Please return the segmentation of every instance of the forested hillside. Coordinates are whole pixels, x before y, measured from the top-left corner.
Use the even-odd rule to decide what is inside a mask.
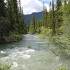
[[[29,33],[31,34],[35,34],[36,33],[40,34],[40,37],[43,38],[47,38],[49,41],[49,43],[54,44],[56,47],[57,45],[56,50],[50,50],[53,52],[57,55],[61,55],[61,53],[69,55],[70,51],[70,1],[68,0],[69,1],[65,0],[61,1],[63,0],[57,0],[56,3],[56,9],[54,6],[54,0],[51,1],[53,2],[50,2],[50,10],[47,15],[47,9],[45,5],[43,5],[43,11],[42,15],[43,13],[42,20],[39,20],[35,21],[35,18],[33,14],[32,15],[31,21],[30,22],[30,26]]]
[[[21,7],[21,3],[20,0],[19,1],[15,0],[7,0],[6,4],[4,1],[5,0],[0,0],[0,43],[8,42],[13,41],[15,41],[17,37],[17,40],[21,35],[22,34],[26,33],[26,26],[24,21],[23,12]]]
[[[42,12],[34,12],[35,21],[40,20],[42,20]],[[26,14],[28,15],[24,15],[25,23],[29,26],[30,25],[30,21],[31,17],[32,14]]]

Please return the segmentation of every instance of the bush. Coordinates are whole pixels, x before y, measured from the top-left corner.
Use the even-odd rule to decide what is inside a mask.
[[[40,39],[41,38],[48,38],[46,37],[51,36],[52,32],[52,29],[47,28],[43,27],[41,27]]]
[[[11,65],[5,64],[0,64],[0,70],[10,70]]]
[[[65,68],[60,68],[57,70],[70,70],[68,69],[64,67]]]

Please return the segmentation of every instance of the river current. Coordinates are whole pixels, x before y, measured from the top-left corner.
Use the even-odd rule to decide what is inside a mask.
[[[23,39],[19,42],[8,44],[4,44],[0,45],[0,63],[6,63],[11,64],[11,66],[10,70],[58,70],[58,68],[63,67],[68,67],[70,64],[70,60],[68,59],[62,58],[58,56],[57,56],[50,51],[50,49],[54,48],[54,46],[50,45],[49,47],[48,44],[46,40],[40,39],[39,38],[37,35],[33,35],[27,34],[28,35],[23,35]]]

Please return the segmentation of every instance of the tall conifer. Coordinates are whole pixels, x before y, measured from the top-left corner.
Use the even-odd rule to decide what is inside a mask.
[[[30,27],[29,31],[32,35],[35,31],[35,20],[33,12],[32,15],[30,23]]]
[[[48,27],[47,20],[47,9],[45,5],[43,3],[43,13],[42,20],[42,24],[44,27]]]

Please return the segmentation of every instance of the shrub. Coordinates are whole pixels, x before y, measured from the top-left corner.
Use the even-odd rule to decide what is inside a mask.
[[[0,70],[10,70],[11,65],[5,64],[0,64]]]
[[[60,68],[57,70],[70,70],[68,69],[64,67],[65,68]]]

